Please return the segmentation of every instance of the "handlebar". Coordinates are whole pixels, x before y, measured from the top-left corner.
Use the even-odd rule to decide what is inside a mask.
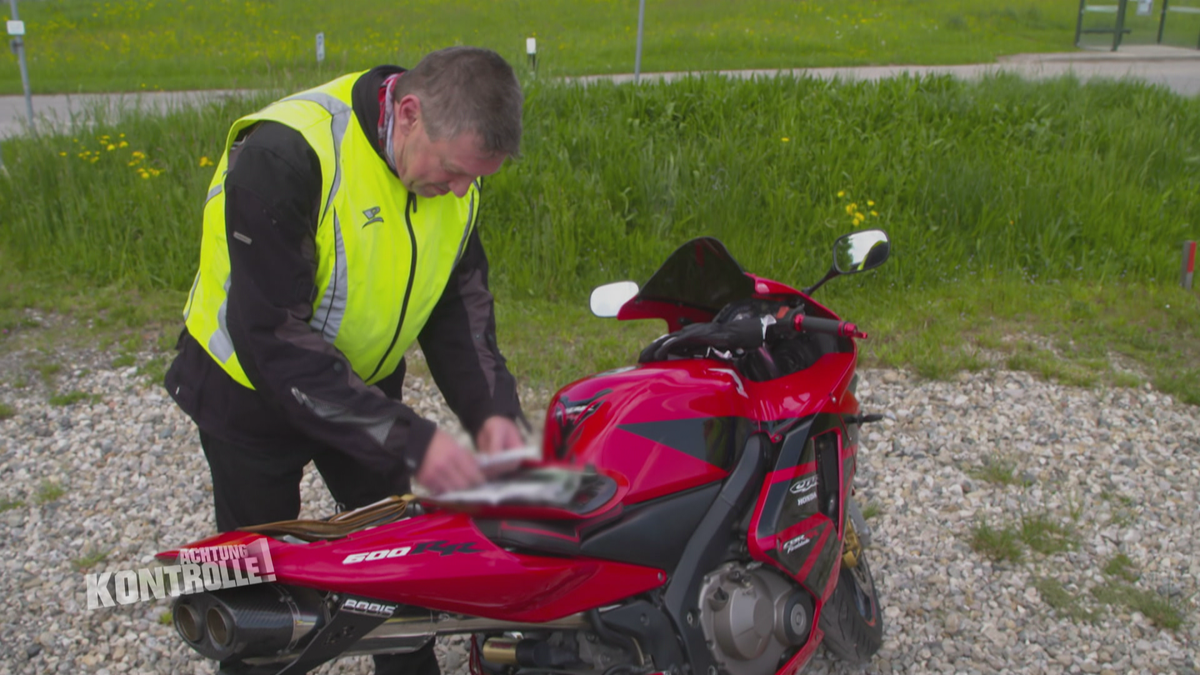
[[[854,323],[803,315],[802,309],[793,309],[778,320],[769,315],[717,323],[692,324],[674,333],[663,336],[644,349],[638,360],[644,362],[665,360],[670,354],[679,355],[686,350],[711,349],[725,350],[738,349],[751,350],[776,340],[792,338],[802,332],[821,333],[856,339],[867,339],[867,333],[860,331]]]
[[[855,324],[848,322],[805,315],[801,309],[794,309],[785,314],[775,325],[771,326],[768,334],[777,339],[786,339],[803,332],[820,333],[857,339],[867,339],[868,335],[864,332],[859,330]]]
[[[868,339],[867,333],[858,330],[856,324],[848,322],[816,317],[809,317],[797,312],[792,321],[794,331],[798,333],[803,331],[831,334],[838,336],[859,339]]]

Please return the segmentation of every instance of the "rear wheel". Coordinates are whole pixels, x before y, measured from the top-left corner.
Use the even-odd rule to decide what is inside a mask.
[[[825,634],[824,645],[839,659],[852,663],[865,663],[878,651],[882,644],[883,628],[883,619],[877,592],[865,551],[860,546],[852,524],[848,519],[846,526],[846,537],[839,579],[834,592],[820,614],[819,625]]]

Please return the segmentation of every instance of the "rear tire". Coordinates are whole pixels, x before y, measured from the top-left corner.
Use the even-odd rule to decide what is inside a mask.
[[[869,566],[866,552],[860,552],[856,568],[841,567],[836,589],[820,613],[819,626],[825,634],[824,641],[826,648],[838,658],[852,664],[866,663],[881,648],[883,632],[883,618],[876,587]]]

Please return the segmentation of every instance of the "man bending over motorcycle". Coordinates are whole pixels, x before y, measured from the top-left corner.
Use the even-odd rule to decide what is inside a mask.
[[[518,447],[524,442],[515,420],[522,418],[514,380],[496,344],[493,299],[488,288],[488,265],[477,227],[482,177],[495,173],[520,148],[522,92],[511,67],[494,51],[456,46],[431,53],[410,71],[390,65],[346,76],[283,99],[234,123],[205,201],[200,266],[184,312],[185,327],[165,383],[174,400],[196,422],[212,476],[217,526],[220,531],[298,517],[303,468],[312,460],[339,505],[353,509],[409,490],[412,476],[433,492],[471,487],[484,480],[475,456],[447,433],[400,402],[406,348],[418,340],[436,383],[482,453]],[[430,675],[439,671],[431,644],[413,654],[376,657],[376,672]]]

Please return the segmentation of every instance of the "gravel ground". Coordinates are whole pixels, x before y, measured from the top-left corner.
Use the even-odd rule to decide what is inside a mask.
[[[999,371],[965,375],[952,382],[922,381],[897,371],[867,371],[859,390],[868,410],[887,412],[886,420],[868,428],[858,485],[875,533],[872,560],[887,620],[884,646],[865,672],[1197,673],[1200,526],[1196,525],[1200,470],[1200,410],[1148,389],[1078,389],[1042,382],[1027,374]],[[0,424],[0,500],[10,507],[0,514],[0,673],[211,673],[212,669],[159,621],[169,605],[164,601],[88,611],[85,579],[74,563],[96,552],[109,552],[91,571],[137,569],[160,551],[212,532],[209,478],[194,428],[159,387],[146,386],[134,367],[112,367],[115,354],[77,349],[48,354],[26,350],[0,354],[0,402],[16,412]],[[970,547],[972,531],[985,521],[997,532],[1022,520],[1056,523],[1076,538],[1075,546],[1046,555],[1027,550],[1019,562],[996,563]],[[1184,615],[1181,628],[1167,630],[1124,603],[1101,604],[1091,590],[1112,590],[1120,582],[1104,568],[1121,553],[1138,576],[1131,587]],[[449,413],[431,385],[414,380],[406,398],[426,415],[449,423]],[[314,474],[304,484],[306,515],[331,514],[333,505]],[[444,641],[439,649],[446,674],[465,672],[463,643]],[[354,658],[326,666],[320,673],[369,673],[368,661]],[[28,369],[36,361],[61,364],[52,389]],[[96,398],[57,408],[48,403],[49,394],[74,390]],[[1008,485],[990,481],[980,468],[991,459],[994,474],[1014,461],[1014,480]],[[805,672],[858,672],[820,654]]]

